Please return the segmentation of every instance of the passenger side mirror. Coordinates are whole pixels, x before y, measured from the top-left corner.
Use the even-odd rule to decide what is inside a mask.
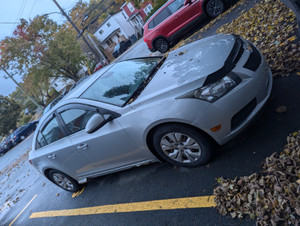
[[[112,120],[112,116],[111,115],[107,115],[101,116],[103,115],[96,113],[98,114],[93,115],[88,121],[85,128],[86,133],[88,133],[89,134],[94,132],[103,126],[108,122]]]
[[[191,0],[185,0],[184,5],[188,5],[191,4]]]

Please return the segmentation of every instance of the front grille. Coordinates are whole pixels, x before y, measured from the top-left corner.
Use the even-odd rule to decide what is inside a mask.
[[[246,68],[250,70],[255,71],[257,70],[261,63],[261,56],[259,52],[256,47],[252,44],[250,43],[251,46],[253,51],[251,52],[249,57],[247,61],[244,66],[244,68]]]
[[[257,104],[257,103],[256,99],[254,99],[250,102],[242,109],[236,114],[233,117],[231,121],[231,130],[234,130],[243,123],[246,119],[252,112],[255,108]]]

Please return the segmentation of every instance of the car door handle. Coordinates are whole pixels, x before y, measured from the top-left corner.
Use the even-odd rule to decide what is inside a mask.
[[[87,144],[79,144],[81,145],[77,146],[77,149],[80,150],[86,150],[88,146]]]
[[[48,158],[53,160],[57,157],[56,156],[55,154],[51,154],[47,156],[49,157]]]

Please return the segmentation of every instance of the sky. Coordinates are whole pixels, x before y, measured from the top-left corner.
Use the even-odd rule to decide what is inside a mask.
[[[6,39],[4,37],[12,36],[13,32],[18,24],[15,24],[22,18],[27,19],[25,20],[33,19],[35,16],[55,12],[59,12],[59,10],[52,0],[0,0],[1,5],[0,10],[0,40]],[[13,92],[16,88],[15,83],[10,79],[4,79],[5,74],[0,68],[0,95],[6,96]],[[57,0],[61,7],[67,12],[75,5],[78,0]],[[55,13],[48,16],[55,21],[60,24],[66,21],[65,17],[57,13]],[[20,79],[17,75],[13,77],[18,81],[20,81]]]

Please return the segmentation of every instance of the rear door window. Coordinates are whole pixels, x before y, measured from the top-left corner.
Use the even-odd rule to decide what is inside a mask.
[[[48,122],[48,123],[42,130],[42,131],[38,133],[37,139],[37,143],[39,148],[52,143],[64,137],[64,136],[55,117]]]
[[[175,0],[175,1],[171,3],[168,7],[168,8],[172,14],[179,10],[184,4],[184,0]]]
[[[161,12],[157,14],[153,20],[154,26],[157,26],[158,25],[170,16],[171,14],[167,6],[166,8],[161,11]]]

